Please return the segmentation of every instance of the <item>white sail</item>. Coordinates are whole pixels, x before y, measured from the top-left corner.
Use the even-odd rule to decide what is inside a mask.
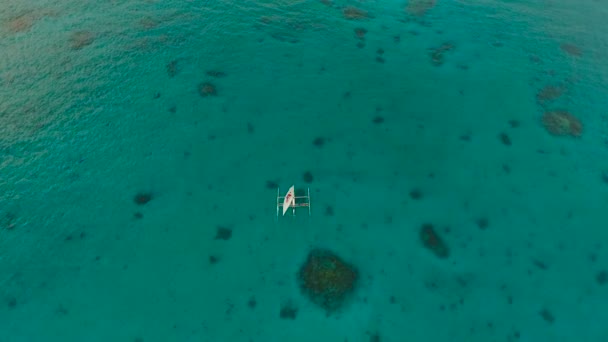
[[[284,198],[283,207],[283,215],[285,215],[285,214],[289,208],[293,205],[295,205],[295,187],[292,185],[289,189],[287,193]]]

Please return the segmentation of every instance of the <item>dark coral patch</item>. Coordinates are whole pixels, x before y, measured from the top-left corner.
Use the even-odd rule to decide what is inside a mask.
[[[313,145],[320,148],[321,147],[325,144],[326,139],[322,137],[318,137],[313,140]]]
[[[479,229],[484,230],[488,228],[489,224],[489,222],[487,218],[483,217],[482,218],[478,218],[476,221],[476,225],[477,225]]]
[[[295,307],[292,303],[287,303],[282,305],[280,312],[280,318],[293,320],[297,317],[298,309],[299,308]]]
[[[248,300],[247,304],[249,308],[253,309],[257,306],[257,302],[255,298],[256,297],[252,297]]]
[[[313,176],[311,172],[310,171],[306,171],[303,175],[303,178],[304,182],[309,183],[311,183],[313,180]]]
[[[275,189],[279,187],[279,185],[277,181],[271,180],[267,180],[266,183],[266,188],[269,189]]]
[[[209,259],[209,263],[212,264],[217,264],[219,261],[219,257],[218,257],[214,255],[210,255],[208,259]]]
[[[372,120],[373,123],[376,124],[380,124],[384,122],[384,118],[381,116],[375,116]]]
[[[0,229],[11,230],[15,229],[16,227],[16,222],[15,222],[17,218],[16,214],[15,214],[11,212],[7,212],[6,214],[1,217],[0,218]]]
[[[218,226],[216,232],[215,240],[229,240],[232,236],[232,229],[226,227]]]
[[[151,201],[153,199],[153,195],[151,193],[147,192],[141,192],[136,194],[133,200],[134,200],[135,204],[140,205],[144,205]]]
[[[418,200],[422,199],[423,198],[423,194],[421,190],[417,188],[415,188],[411,190],[409,194],[411,199]]]
[[[504,132],[499,134],[499,138],[502,144],[506,146],[511,146],[512,144],[510,137],[505,133]]]
[[[425,247],[431,251],[438,257],[444,259],[449,256],[449,249],[447,245],[444,241],[438,234],[435,229],[433,225],[428,223],[422,225],[420,232],[420,237],[422,242]]]
[[[545,321],[550,324],[553,324],[555,320],[555,318],[553,314],[549,310],[545,308],[540,311],[539,314],[543,319]]]

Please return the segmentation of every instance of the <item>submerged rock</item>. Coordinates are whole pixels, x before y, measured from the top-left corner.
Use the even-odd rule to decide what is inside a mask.
[[[347,263],[331,251],[324,249],[314,249],[309,254],[298,275],[301,289],[306,296],[314,303],[325,309],[327,313],[331,313],[342,307],[355,288],[358,280],[358,272],[355,267]]]

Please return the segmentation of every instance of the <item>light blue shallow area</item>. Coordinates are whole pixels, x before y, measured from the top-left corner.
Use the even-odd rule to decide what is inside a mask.
[[[148,0],[4,0],[0,5],[0,341],[469,341],[608,341],[608,38],[605,27],[608,6],[601,1],[339,0],[174,1]],[[358,268],[360,278],[354,293],[339,311],[329,316],[301,293],[296,275],[311,248],[327,248]],[[284,191],[294,183],[298,189],[310,188],[312,215],[299,208],[295,216],[276,217],[276,185]],[[544,113],[565,110],[582,122],[581,136],[553,136],[542,123]],[[420,241],[422,225],[431,223],[449,248],[449,258],[439,258]],[[217,94],[202,97],[198,87],[208,81]],[[284,306],[298,309],[294,320],[280,317]],[[150,194],[152,200],[140,206],[134,200],[138,193]],[[219,226],[232,230],[230,239],[217,239]]]

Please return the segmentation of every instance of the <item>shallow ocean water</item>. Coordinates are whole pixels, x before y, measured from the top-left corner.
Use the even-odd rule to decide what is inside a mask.
[[[345,341],[608,341],[605,304],[608,299],[608,97],[608,36],[603,28],[608,8],[599,1],[335,1],[143,1],[6,0],[0,6],[0,341]],[[358,268],[360,277],[356,290],[338,313],[327,315],[300,292],[296,275],[310,248],[328,248]],[[296,217],[276,217],[276,185],[284,191],[293,184],[311,191],[311,216],[299,209]],[[579,137],[553,135],[543,126],[543,114],[558,110],[569,112],[584,125]],[[420,229],[430,223],[449,247],[449,258],[439,258],[421,243]],[[285,305],[298,308],[294,320],[280,316]],[[201,97],[200,85],[208,82],[215,94]],[[216,238],[221,227],[232,231],[228,239]],[[138,193],[151,196],[146,204],[135,204]]]

